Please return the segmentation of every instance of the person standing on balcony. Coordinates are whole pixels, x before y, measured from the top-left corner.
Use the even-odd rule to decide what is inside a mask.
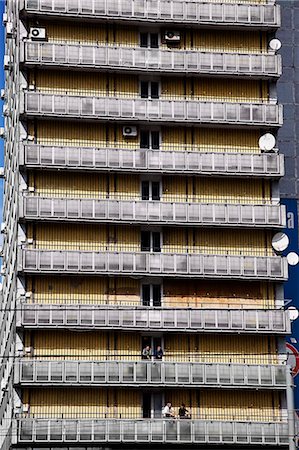
[[[164,355],[164,353],[161,347],[162,346],[157,346],[156,350],[154,354],[155,359],[158,360],[162,360]]]
[[[152,351],[150,346],[148,344],[147,346],[143,348],[142,353],[142,359],[147,360],[151,360],[152,358]]]
[[[171,402],[168,402],[164,407],[162,410],[162,417],[165,418],[171,418],[175,417],[175,415],[172,406]]]
[[[186,408],[185,404],[183,403],[182,403],[179,409],[178,415],[179,417],[179,419],[183,419],[190,418],[190,416],[189,412]]]

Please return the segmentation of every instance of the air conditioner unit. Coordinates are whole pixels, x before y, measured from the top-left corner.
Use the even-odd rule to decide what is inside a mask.
[[[2,100],[5,100],[6,96],[6,90],[5,89],[1,89],[0,94]]]
[[[0,127],[0,137],[3,138],[5,137],[5,128],[4,127]]]
[[[137,127],[135,126],[124,126],[123,129],[123,136],[126,137],[137,137],[138,133],[137,132]]]
[[[1,275],[5,275],[6,273],[6,267],[7,266],[3,265],[1,267]]]
[[[3,106],[3,114],[4,116],[8,116],[10,112],[9,109],[8,105],[6,104],[4,105]]]
[[[7,13],[3,13],[2,20],[2,21],[4,24],[8,22],[8,17]]]
[[[13,37],[13,23],[11,22],[7,22],[6,25],[6,36],[9,37]]]
[[[30,346],[24,348],[24,352],[27,354],[31,354],[33,350],[34,349]]]
[[[30,28],[29,37],[32,40],[46,40],[46,29],[44,28]]]
[[[2,379],[1,382],[1,391],[6,391],[7,389],[7,384],[6,380]]]
[[[4,168],[5,167],[0,167],[0,179],[4,178],[5,173]]]
[[[166,31],[164,37],[166,42],[169,43],[179,43],[181,39],[181,37],[180,32],[174,31]]]
[[[35,89],[35,85],[33,84],[29,84],[28,87],[29,92],[30,91],[34,91]]]
[[[1,223],[1,233],[5,234],[7,232],[7,228],[5,223],[3,223],[5,222]]]
[[[22,410],[23,408],[23,413],[28,413],[29,411],[29,405],[28,404],[24,404]]]
[[[27,141],[29,141],[33,142],[34,140],[34,136],[30,135],[27,136]]]

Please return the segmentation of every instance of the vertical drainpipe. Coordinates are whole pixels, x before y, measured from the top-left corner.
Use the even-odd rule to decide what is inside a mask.
[[[293,385],[294,387],[293,379],[290,366],[287,366],[286,371],[286,396],[287,402],[288,422],[288,426],[289,446],[289,450],[296,450],[295,439],[296,432],[295,427],[295,413],[294,398]]]

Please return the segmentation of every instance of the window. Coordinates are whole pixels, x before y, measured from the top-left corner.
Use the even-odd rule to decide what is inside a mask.
[[[142,181],[141,184],[141,192],[142,200],[160,200],[160,182],[158,181]]]
[[[141,231],[141,251],[148,252],[161,252],[161,234],[160,232],[150,231]]]
[[[159,97],[159,82],[155,81],[141,81],[140,84],[140,92],[141,98],[145,98],[158,99]]]
[[[159,149],[160,147],[160,132],[158,131],[141,130],[140,133],[140,148],[151,149]]]
[[[159,48],[159,34],[157,33],[140,33],[140,47],[145,48]]]
[[[142,293],[141,291],[142,299],[142,305],[145,306],[149,306],[160,307],[161,305],[161,285],[159,284],[146,284],[142,285]]]

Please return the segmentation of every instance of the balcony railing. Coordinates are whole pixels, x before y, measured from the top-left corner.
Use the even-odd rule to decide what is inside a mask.
[[[197,25],[208,24],[219,25],[228,24],[237,26],[244,25],[260,28],[275,28],[280,26],[280,10],[278,5],[272,4],[265,4],[231,3],[203,2],[180,0],[171,0],[167,2],[159,0],[78,0],[70,2],[69,0],[25,0],[25,8],[28,13],[34,13],[50,15],[93,18],[106,19],[159,22],[162,23],[184,23]]]
[[[288,334],[291,330],[290,318],[288,312],[281,309],[264,310],[254,309],[211,309],[163,307],[148,308],[140,306],[133,306],[125,307],[120,305],[114,306],[91,304],[65,304],[37,303],[24,303],[24,299],[18,304],[17,315],[17,326],[29,328],[47,328],[51,329],[62,328],[102,329],[137,330],[143,331],[148,330],[159,330],[176,331],[217,333],[221,332],[230,333]]]
[[[259,126],[264,125],[277,127],[282,125],[282,105],[266,103],[240,103],[185,100],[152,100],[136,98],[124,98],[80,96],[61,94],[49,94],[38,92],[25,92],[24,109],[20,111],[31,117],[37,116],[83,118],[91,120],[97,120],[139,121],[186,123],[197,124],[212,123],[242,125],[252,125]]]
[[[286,280],[288,275],[287,259],[276,256],[255,256],[221,255],[173,253],[161,253],[118,251],[101,251],[97,252],[89,251],[63,250],[47,250],[20,248],[18,262],[18,270],[30,273],[42,272],[47,273],[80,273],[84,274],[126,275],[130,274],[137,275],[157,276],[158,274],[178,277],[222,278],[280,280]]]
[[[138,172],[159,173],[186,173],[194,175],[199,174],[205,175],[216,174],[223,175],[263,177],[282,177],[284,173],[284,161],[283,156],[276,153],[264,153],[260,154],[246,153],[200,152],[198,148],[189,146],[179,151],[175,149],[163,150],[139,149],[111,148],[79,147],[58,146],[31,144],[20,144],[20,164],[28,167],[55,168],[69,169]]]
[[[204,74],[219,75],[229,74],[239,76],[277,77],[281,75],[281,55],[265,54],[252,54],[204,52],[200,51],[169,50],[145,48],[101,45],[88,45],[65,43],[32,42],[28,40],[25,44],[25,54],[24,61],[28,64],[36,64],[46,66],[64,66],[71,67],[121,70],[138,72],[159,71],[173,73],[186,73],[196,75]]]
[[[40,386],[49,385],[56,385],[73,386],[73,384],[103,386],[107,385],[146,386],[170,386],[213,387],[255,388],[286,389],[286,372],[288,365],[276,365],[213,364],[156,361],[83,361],[27,360],[16,361],[15,384],[28,385],[36,384]]]
[[[102,442],[107,443],[185,443],[201,445],[209,444],[244,445],[250,444],[271,446],[276,445],[287,446],[289,441],[287,422],[243,422],[222,420],[216,421],[212,420],[144,419],[45,419],[35,419],[27,418],[15,420],[15,431],[13,435],[19,444],[35,442],[40,443],[59,442],[70,443],[94,442],[97,444]]]
[[[171,202],[139,200],[71,198],[21,195],[19,205],[19,216],[28,220],[36,220],[45,219],[55,221],[67,221],[72,220],[86,222],[138,223],[139,224],[146,223],[166,225],[185,225],[196,226],[200,225],[262,227],[285,227],[286,223],[285,207],[280,205],[251,205],[184,202]]]

